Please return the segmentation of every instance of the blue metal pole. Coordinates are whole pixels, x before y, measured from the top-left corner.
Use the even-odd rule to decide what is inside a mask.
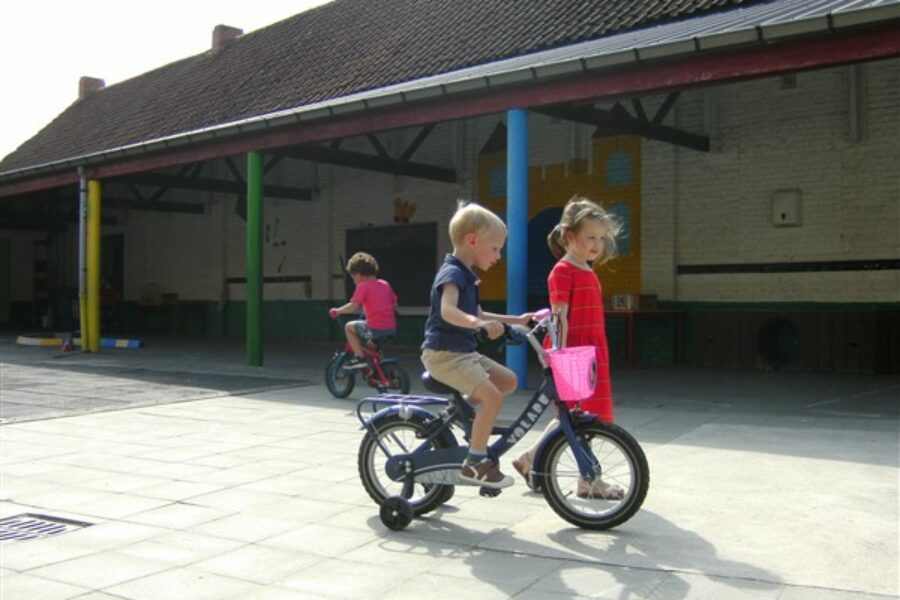
[[[528,138],[527,111],[520,109],[508,109],[507,115],[507,225],[509,233],[507,243],[507,313],[517,315],[527,311],[527,260],[528,220]],[[526,345],[512,346],[506,347],[506,365],[516,373],[520,388],[527,387],[527,349]]]

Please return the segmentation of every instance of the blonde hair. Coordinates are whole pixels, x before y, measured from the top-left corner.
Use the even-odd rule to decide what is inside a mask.
[[[577,234],[587,219],[594,220],[601,222],[605,228],[603,253],[597,259],[597,264],[603,264],[615,256],[616,250],[616,238],[622,229],[622,225],[618,219],[591,200],[581,196],[575,195],[565,205],[560,221],[547,237],[548,246],[552,254],[558,259],[562,258],[566,252],[566,233]]]
[[[467,234],[474,233],[479,236],[491,232],[501,232],[505,235],[507,231],[506,225],[496,214],[476,203],[464,200],[458,200],[458,207],[449,224],[449,233],[454,248],[461,247]]]

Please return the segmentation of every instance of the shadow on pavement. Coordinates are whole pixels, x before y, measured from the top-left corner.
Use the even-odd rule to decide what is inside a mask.
[[[426,553],[437,558],[462,555],[474,578],[497,587],[500,592],[507,593],[511,578],[540,578],[540,590],[556,594],[575,596],[585,595],[584,585],[574,589],[567,584],[567,571],[589,567],[609,574],[608,580],[593,574],[590,579],[598,586],[592,593],[610,593],[615,588],[614,596],[621,599],[648,598],[664,585],[661,597],[672,600],[690,597],[691,583],[683,574],[718,577],[722,583],[735,589],[769,587],[776,590],[781,584],[778,574],[750,564],[720,558],[714,545],[696,533],[679,527],[665,518],[646,510],[641,511],[642,530],[654,532],[649,536],[641,531],[628,530],[592,531],[566,527],[548,536],[552,544],[545,545],[516,537],[509,529],[500,526],[489,531],[477,531],[440,518],[446,510],[442,507],[431,516],[417,519],[406,533],[396,533],[385,530],[377,515],[368,520],[369,526],[387,541],[407,543],[405,551],[385,545],[381,548],[386,552]],[[566,562],[542,575],[529,560],[548,559]],[[660,548],[677,548],[678,552],[661,556]],[[589,540],[597,540],[605,545],[601,548],[591,546]],[[498,560],[496,548],[514,548],[514,551],[502,551]],[[490,538],[490,548],[482,548],[479,544]]]

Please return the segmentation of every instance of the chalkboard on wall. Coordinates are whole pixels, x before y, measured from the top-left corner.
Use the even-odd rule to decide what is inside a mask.
[[[386,280],[391,284],[398,296],[400,306],[429,306],[430,287],[437,269],[437,223],[423,223],[359,228],[346,230],[345,261],[356,252],[363,251],[375,257],[379,264],[380,270],[379,277]],[[346,298],[351,297],[354,289],[353,281],[346,277]]]

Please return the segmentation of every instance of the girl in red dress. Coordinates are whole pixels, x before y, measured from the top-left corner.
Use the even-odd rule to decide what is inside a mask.
[[[622,226],[596,203],[575,195],[565,206],[560,222],[547,237],[549,248],[558,261],[552,269],[548,278],[549,298],[553,314],[559,318],[559,347],[578,346],[592,346],[596,347],[597,381],[594,395],[578,403],[584,411],[597,414],[602,421],[613,422],[614,418],[609,370],[609,355],[606,335],[601,285],[593,267],[606,262],[614,256],[616,236]],[[579,497],[622,498],[623,490],[619,487],[597,479],[592,486],[580,479],[576,493]],[[537,449],[543,439],[558,423],[555,418],[547,427],[539,440],[512,464],[532,488],[530,474]],[[544,345],[549,347],[549,338]]]

